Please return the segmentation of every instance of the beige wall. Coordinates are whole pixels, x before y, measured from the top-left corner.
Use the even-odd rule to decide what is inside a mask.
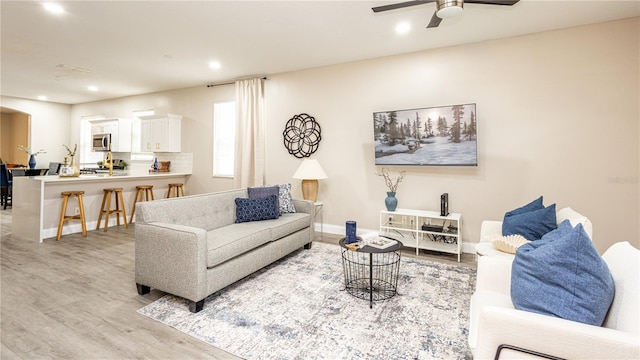
[[[282,134],[286,121],[295,114],[310,113],[322,126],[322,143],[313,157],[320,161],[329,178],[320,182],[320,200],[324,202],[324,230],[342,233],[345,220],[357,220],[359,229],[377,229],[379,210],[383,208],[386,188],[382,179],[374,174],[372,112],[378,111],[470,103],[477,104],[479,167],[393,167],[408,172],[398,189],[399,207],[438,210],[440,193],[449,192],[450,210],[463,215],[462,239],[469,244],[477,241],[482,219],[500,219],[506,211],[544,194],[546,204],[556,203],[558,207],[570,206],[593,220],[595,244],[601,252],[614,242],[627,240],[640,247],[639,209],[640,129],[639,22],[636,18],[588,26],[294,72],[270,75],[265,87],[267,132],[267,183],[292,182],[296,197],[301,197],[299,182],[291,177],[301,161],[288,154],[283,145]],[[212,103],[234,99],[233,85],[208,88],[204,86],[71,106],[70,140],[79,133],[79,118],[84,115],[104,114],[110,117],[130,117],[133,110],[152,109],[183,114],[182,151],[193,153],[194,174],[187,184],[187,191],[198,193],[227,189],[232,186],[229,179],[212,179]]]
[[[29,145],[33,150],[45,149],[46,153],[37,155],[37,168],[47,168],[50,162],[57,162],[65,156],[66,152],[61,144],[69,144],[71,136],[70,115],[71,106],[69,105],[24,99],[5,96],[0,96],[0,102],[2,107],[12,109],[30,115],[31,119],[31,129],[28,144],[23,142],[15,144],[15,151],[18,151],[17,145]],[[25,153],[17,152],[13,156],[18,156],[18,160],[23,164],[27,165],[28,159]]]
[[[637,19],[627,20],[543,33],[270,76],[266,88],[269,127],[267,157],[268,183],[289,181],[300,161],[287,154],[281,140],[285,122],[295,114],[309,113],[321,124],[323,139],[315,156],[330,178],[320,181],[319,197],[324,203],[325,223],[343,226],[346,220],[356,220],[361,228],[376,229],[386,190],[383,180],[374,175],[372,112],[467,103],[477,103],[479,167],[393,167],[408,172],[397,193],[399,207],[439,210],[439,194],[449,192],[450,210],[463,215],[463,241],[476,243],[482,219],[502,219],[504,212],[543,195],[547,206],[555,202],[559,208],[570,206],[593,220],[596,247],[601,251],[616,241],[627,240],[639,247],[639,137],[639,24]],[[294,189],[300,195],[300,187],[295,183]]]

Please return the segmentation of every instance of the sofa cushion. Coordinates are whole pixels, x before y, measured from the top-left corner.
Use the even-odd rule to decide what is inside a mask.
[[[277,200],[275,195],[270,195],[265,197],[253,199],[237,198],[235,199],[236,207],[236,223],[265,220],[272,219],[276,219],[280,214],[278,206],[277,208],[276,200]]]
[[[613,299],[614,293],[614,283],[608,267],[596,250],[580,223],[574,229],[567,219],[557,229],[547,234],[539,241],[529,242],[518,249],[512,266],[511,289],[511,299],[516,309],[553,316],[601,327]]]
[[[291,184],[279,184],[279,195],[280,213],[295,213],[296,211],[293,201],[291,193]]]
[[[543,203],[543,196],[540,196],[540,197],[536,199],[525,205],[505,213],[504,217],[507,217],[524,213],[536,210],[539,210],[544,208]]]
[[[272,233],[268,223],[275,220],[267,220],[258,222],[249,222],[238,224],[233,224],[207,232],[207,267],[211,268],[215,266],[254,249],[268,242],[272,241]]]
[[[556,206],[554,204],[545,208],[521,213],[513,214],[505,217],[502,226],[502,236],[513,235],[521,235],[526,239],[531,241],[540,239],[545,234],[557,227],[556,220]]]
[[[278,184],[273,186],[255,187],[247,187],[248,194],[248,198],[253,199],[261,198],[266,197],[273,194],[276,198],[276,205],[278,209],[280,209],[279,198],[279,188]]]
[[[268,222],[272,232],[272,238],[276,240],[300,230],[310,226],[310,215],[306,213],[286,213],[282,214],[280,218],[274,221]]]

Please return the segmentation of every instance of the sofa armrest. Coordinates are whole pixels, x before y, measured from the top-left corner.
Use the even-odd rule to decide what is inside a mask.
[[[480,237],[479,242],[490,242],[493,237],[502,235],[502,221],[488,220],[484,220],[481,225]]]
[[[312,201],[306,200],[302,200],[294,199],[293,201],[296,212],[305,213],[311,214],[310,215],[309,238],[309,243],[311,243],[315,236],[316,207]]]
[[[475,359],[493,359],[499,345],[505,344],[567,359],[640,359],[640,346],[638,335],[607,328],[594,326],[544,315],[513,309],[488,306],[484,308],[480,316],[477,346],[473,351]],[[518,358],[527,358],[521,353],[514,353],[509,350],[504,350],[501,354],[501,359],[513,357]]]
[[[207,267],[207,247],[206,230],[183,225],[155,222],[135,224],[135,283],[158,289],[196,302],[202,300],[209,294],[208,290],[206,273]]]
[[[513,257],[491,256],[481,256],[478,258],[477,271],[476,291],[492,291],[508,295],[510,294],[511,280],[511,272],[513,260]]]

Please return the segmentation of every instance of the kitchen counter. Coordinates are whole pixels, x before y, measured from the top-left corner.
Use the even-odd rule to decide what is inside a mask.
[[[41,242],[45,239],[56,237],[62,202],[61,191],[85,191],[83,198],[87,230],[92,230],[96,228],[102,202],[104,188],[119,187],[123,188],[124,205],[128,223],[137,185],[152,185],[155,199],[166,197],[169,183],[184,183],[188,193],[187,180],[191,174],[185,173],[168,173],[130,174],[116,172],[112,177],[107,174],[84,174],[77,177],[44,176],[26,177],[14,177],[13,185],[12,214],[12,228],[13,234],[27,239]],[[81,223],[77,220],[64,222],[63,235],[71,233],[81,232]],[[67,206],[67,215],[73,215],[77,207],[76,197],[71,197]],[[110,215],[108,226],[116,226],[116,215]],[[102,220],[100,232],[104,230],[104,220]],[[112,208],[116,205],[112,198]]]

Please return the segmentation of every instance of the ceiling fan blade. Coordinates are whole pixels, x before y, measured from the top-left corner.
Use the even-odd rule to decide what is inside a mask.
[[[409,1],[393,4],[375,7],[372,8],[373,12],[379,12],[392,10],[402,8],[429,3],[435,2],[437,0],[411,0],[413,1]]]
[[[511,6],[519,2],[519,0],[466,0],[463,2],[468,3],[480,4],[491,5],[502,5]]]
[[[438,27],[442,20],[442,19],[437,16],[437,12],[434,12],[434,13],[427,27],[427,28],[431,28]]]

